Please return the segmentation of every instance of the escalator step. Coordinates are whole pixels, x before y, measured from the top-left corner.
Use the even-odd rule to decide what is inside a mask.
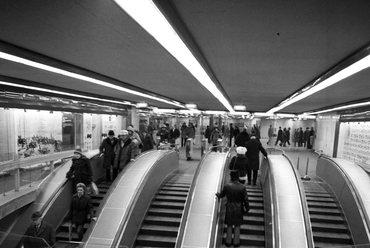
[[[241,246],[249,246],[247,247],[254,246],[259,246],[264,247],[265,243],[265,240],[264,235],[243,234],[240,234],[240,242]],[[226,238],[226,234],[225,232],[223,237],[224,239]]]
[[[330,223],[339,224],[343,224],[344,222],[343,218],[339,216],[334,216],[318,215],[314,214],[316,215],[310,215],[311,222],[315,222]]]
[[[180,224],[181,218],[173,217],[155,216],[148,216],[144,219],[144,223],[146,224],[155,225],[164,225],[175,226],[179,226]]]
[[[140,229],[141,234],[150,235],[155,235],[168,236],[177,237],[178,231],[178,227],[169,226],[155,225],[145,225]]]
[[[256,208],[254,209],[263,209],[264,208],[263,203],[249,202],[249,205],[250,209]]]
[[[61,241],[69,241],[69,233],[68,231],[66,232],[60,232],[56,234],[56,240]],[[78,241],[78,236],[76,232],[73,232],[72,235],[72,241]]]
[[[182,192],[174,191],[162,190],[157,194],[160,195],[176,196],[185,196],[185,198],[188,194],[188,192]]]
[[[264,210],[261,208],[250,208],[249,212],[246,214],[249,216],[262,216],[263,218],[264,214]]]
[[[155,208],[151,208],[150,210],[149,208],[148,214],[152,216],[163,216],[176,217],[180,217],[182,216],[183,210],[173,209]]]
[[[263,235],[265,234],[265,229],[263,225],[256,225],[246,224],[242,224],[241,227],[241,233],[246,234]]]
[[[190,184],[184,183],[167,183],[163,186],[166,187],[170,187],[185,188],[190,188]]]
[[[165,186],[161,189],[164,190],[176,191],[183,192],[188,192],[189,190],[189,188],[177,187],[173,187]]]
[[[348,230],[347,230],[346,226],[345,226],[341,224],[322,223],[320,223],[312,222],[312,230],[315,232],[330,232],[343,233],[347,233]]]
[[[155,201],[151,206],[151,207],[158,208],[158,207],[160,208],[177,209],[184,209],[184,202],[171,202],[159,201]]]
[[[328,193],[317,193],[309,192],[305,192],[307,197],[311,197],[326,198],[332,198],[332,196]]]
[[[244,215],[243,218],[243,224],[256,225],[264,225],[264,217],[256,216],[252,216]]]
[[[331,203],[335,203],[335,201],[331,198],[315,197],[308,197],[310,196],[306,197],[307,202],[308,201],[323,202]]]
[[[338,207],[335,203],[331,203],[315,202],[309,201],[307,203],[309,208],[310,207],[319,207],[328,208],[337,209]]]
[[[259,197],[252,196],[248,196],[249,203],[250,202],[261,202],[262,203],[263,202],[263,198]]]
[[[314,244],[315,248],[352,248],[355,246],[349,245],[345,245],[341,243],[334,243],[314,242]],[[366,247],[367,246],[363,247],[366,248]]]
[[[180,202],[184,202],[186,201],[186,197],[176,196],[178,197],[172,196],[165,196],[159,195],[156,197],[156,201],[165,201]]]
[[[352,242],[351,238],[349,235],[341,233],[336,233],[318,232],[313,232],[314,241],[317,242],[322,242],[326,243],[327,242],[345,244],[351,244]]]
[[[321,208],[313,207],[309,207],[309,213],[312,214],[316,214],[333,215],[339,215],[341,214],[339,210],[340,209],[335,209]]]
[[[147,235],[139,235],[139,236],[136,241],[137,245],[143,246],[156,247],[174,247],[176,242],[176,237],[161,236]]]

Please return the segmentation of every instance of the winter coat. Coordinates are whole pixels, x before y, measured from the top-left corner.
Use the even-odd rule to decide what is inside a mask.
[[[208,143],[211,143],[211,138],[210,140],[211,134],[211,129],[210,128],[206,128],[205,133],[205,138],[206,138]]]
[[[221,134],[218,130],[219,129],[215,129],[211,134],[210,141],[211,139],[211,142],[214,146],[217,145],[218,139],[222,139]]]
[[[168,130],[163,128],[162,128],[157,132],[157,136],[160,136],[160,142],[164,142],[166,139],[169,143],[170,139],[170,134]]]
[[[118,139],[114,137],[112,141],[111,141],[108,136],[107,138],[103,140],[99,148],[101,155],[103,152],[104,156],[104,159],[103,164],[104,168],[109,170],[110,168],[114,163],[115,156],[114,149],[118,142]]]
[[[92,199],[86,194],[84,194],[80,197],[78,197],[77,193],[73,195],[72,200],[70,205],[69,216],[69,220],[74,224],[78,225],[82,225],[86,223],[88,219],[88,215],[90,215],[90,218],[94,216],[94,211],[92,203]]]
[[[129,138],[124,141],[123,140],[119,140],[114,150],[115,154],[116,154],[114,164],[114,168],[117,168],[121,170],[130,162],[130,160],[135,158],[135,156],[132,152],[133,147],[134,145],[131,139]]]
[[[229,169],[232,170],[238,170],[239,172],[239,176],[241,177],[245,177],[247,173],[247,170],[249,162],[247,157],[243,155],[237,155],[232,158],[230,163],[229,165]]]
[[[78,184],[79,183],[84,183],[86,187],[87,186],[93,181],[93,174],[91,166],[90,161],[86,156],[82,155],[79,159],[75,158],[72,158],[72,164],[69,171],[67,173],[67,178],[70,178],[73,174],[74,176],[74,186]]]
[[[187,138],[193,138],[194,140],[195,136],[195,128],[191,126],[189,126],[188,128],[187,126],[186,132]]]
[[[170,138],[171,140],[175,140],[180,137],[180,130],[176,128],[177,129],[170,129],[169,134],[170,132]]]
[[[235,138],[239,135],[240,131],[238,127],[236,127],[234,128],[233,137]]]
[[[282,140],[283,132],[280,128],[278,131],[277,138],[277,140]]]
[[[250,139],[250,137],[248,133],[244,131],[240,133],[239,134],[236,138],[235,141],[235,145],[237,146],[241,146],[245,147],[246,141],[247,143]]]
[[[256,139],[252,139],[246,143],[247,153],[247,155],[246,155],[249,161],[248,170],[259,170],[259,152],[263,152],[261,153],[266,157],[268,156],[266,151],[263,147],[261,143]]]
[[[243,221],[243,212],[249,212],[249,206],[248,195],[246,187],[238,181],[232,181],[229,183],[225,184],[219,196],[221,198],[225,196],[227,197],[226,210],[225,221],[224,223],[228,225],[241,225]]]
[[[181,138],[186,138],[187,137],[187,133],[186,132],[187,126],[186,125],[182,125],[181,128]]]
[[[28,228],[25,234],[23,241],[24,248],[49,247],[45,244],[44,240],[48,243],[50,247],[54,245],[56,240],[55,238],[55,234],[54,230],[52,226],[43,221],[42,221],[38,231],[36,230],[36,226],[33,224]]]
[[[152,137],[148,134],[147,135],[142,137],[142,146],[143,144],[142,152],[146,151],[151,150],[154,148]]]

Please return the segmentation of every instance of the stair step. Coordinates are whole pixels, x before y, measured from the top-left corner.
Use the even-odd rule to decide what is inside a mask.
[[[184,209],[184,202],[172,202],[158,201],[154,201],[151,207],[157,208],[161,208],[176,209]]]
[[[343,224],[344,222],[343,218],[339,216],[334,216],[318,215],[314,214],[316,215],[310,215],[311,222],[331,223],[338,224]]]
[[[335,201],[330,197],[316,197],[306,196],[306,200],[308,201],[321,202],[331,203],[335,203]]]
[[[337,209],[338,207],[335,203],[331,203],[315,202],[309,201],[307,203],[309,208],[310,207],[317,207],[328,208]]]
[[[333,215],[341,215],[341,213],[338,208],[334,209],[323,208],[313,207],[309,207],[309,213],[316,214]]]
[[[265,235],[265,230],[264,225],[256,225],[246,224],[242,224],[241,227],[241,233],[244,234]]]
[[[186,201],[186,197],[182,197],[168,196],[159,195],[156,197],[156,201],[167,201],[180,202],[184,202]]]
[[[70,241],[69,240],[69,233],[68,231],[66,232],[60,232],[56,234],[56,240]],[[76,232],[73,232],[72,235],[72,241],[78,241],[78,236]]]
[[[240,242],[241,246],[245,246],[249,247],[254,246],[259,246],[264,247],[265,243],[265,239],[264,235],[243,234],[240,234]],[[223,239],[225,242],[226,237],[226,233],[224,233]]]
[[[143,246],[156,247],[174,247],[176,243],[176,237],[163,236],[145,235],[139,235],[139,236],[136,240],[137,245]]]
[[[253,216],[245,215],[243,217],[243,224],[260,225],[264,225],[264,217],[257,216]]]
[[[181,196],[181,197],[185,196],[185,198],[188,194],[188,192],[174,191],[165,190],[161,190],[158,194],[159,195],[175,196]]]
[[[189,188],[179,187],[173,187],[165,186],[161,189],[164,190],[172,191],[181,192],[189,192]]]

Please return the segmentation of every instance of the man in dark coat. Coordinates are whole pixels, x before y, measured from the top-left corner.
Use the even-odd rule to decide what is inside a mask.
[[[310,137],[309,130],[309,129],[308,126],[304,132],[303,146],[308,148],[309,142],[309,135]]]
[[[304,133],[302,129],[302,127],[300,127],[299,131],[299,135],[298,146],[301,147],[303,145],[304,141]]]
[[[31,225],[30,226],[27,230],[24,237],[23,242],[24,248],[31,248],[44,247],[53,246],[55,243],[55,233],[53,227],[47,223],[43,221],[41,213],[37,211],[33,213],[31,217],[32,221]]]
[[[77,185],[77,193],[72,196],[72,200],[70,205],[69,216],[69,221],[70,223],[75,225],[77,229],[78,239],[80,241],[82,240],[84,232],[83,231],[83,227],[86,222],[91,218],[92,220],[96,221],[96,217],[94,217],[94,211],[91,198],[86,193],[85,195],[86,190],[86,186],[81,183]]]
[[[133,148],[135,145],[129,137],[129,134],[127,130],[121,130],[121,131],[119,135],[119,140],[117,144],[114,149],[115,155],[116,153],[114,164],[113,178],[114,180],[117,176],[119,171],[123,170],[124,168],[130,161],[134,161],[135,157],[135,155],[133,152]]]
[[[176,124],[174,125],[173,125],[169,132],[170,136],[170,141],[171,145],[175,146],[176,140],[177,139],[180,137],[180,130],[178,129]]]
[[[280,125],[278,132],[276,142],[275,143],[275,147],[280,140],[280,144],[278,145],[282,146],[283,132],[281,128],[281,127]]]
[[[74,155],[72,159],[72,164],[69,171],[68,170],[66,178],[71,178],[73,174],[74,176],[73,181],[74,191],[73,189],[74,194],[76,192],[76,188],[75,187],[78,183],[82,183],[86,185],[90,185],[93,180],[93,174],[91,166],[90,161],[87,157],[83,155],[81,150],[80,148],[76,148],[74,152]]]
[[[233,146],[232,145],[232,139],[234,136],[234,128],[232,123],[228,124],[230,125],[229,132],[229,147]]]
[[[142,134],[142,146],[143,144],[142,152],[149,151],[147,150],[152,150],[154,147],[154,142],[151,136],[145,131],[143,131]]]
[[[234,139],[234,146],[236,146],[236,142],[235,144],[237,136],[239,135],[240,131],[238,126],[237,125],[234,129],[233,135]]]
[[[244,127],[242,132],[240,132],[238,136],[237,136],[235,140],[235,144],[237,147],[241,146],[245,147],[246,141],[247,143],[250,139],[250,137],[247,131],[247,128]]]
[[[215,193],[218,199],[222,198],[226,196],[227,198],[225,221],[225,223],[227,226],[227,233],[225,245],[228,247],[230,247],[232,243],[232,237],[233,225],[234,227],[234,238],[233,243],[234,247],[240,246],[240,226],[243,221],[243,213],[249,211],[249,206],[248,195],[246,187],[238,181],[239,179],[239,171],[237,170],[230,171],[231,181],[225,185],[220,193]]]
[[[103,165],[106,171],[106,182],[109,183],[112,181],[111,178],[111,167],[113,167],[114,163],[115,156],[114,151],[114,147],[117,145],[118,139],[114,137],[114,131],[110,130],[107,138],[103,140],[99,148],[100,152],[100,156],[104,156],[104,160]]]
[[[251,185],[252,177],[252,170],[253,172],[253,185],[256,185],[257,178],[259,167],[259,152],[263,152],[262,153],[267,159],[267,153],[260,142],[256,138],[256,136],[253,132],[251,135],[251,140],[246,143],[247,153],[247,157],[249,161],[249,164],[247,172],[248,181],[248,185]]]
[[[212,131],[211,130],[208,124],[207,127],[205,131],[205,137],[207,140],[208,144],[211,144],[211,139],[210,139]]]

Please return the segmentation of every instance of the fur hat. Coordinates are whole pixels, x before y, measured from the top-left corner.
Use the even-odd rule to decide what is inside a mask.
[[[134,132],[134,128],[132,126],[128,126],[127,129],[127,131],[130,131]]]
[[[236,150],[237,154],[244,155],[246,155],[244,154],[248,151],[247,150],[245,147],[241,146],[237,147]]]
[[[115,135],[113,130],[110,130],[108,133],[109,136],[113,135],[114,136]]]
[[[128,135],[128,131],[126,130],[121,130],[119,134],[119,136],[124,135]]]
[[[74,151],[74,153],[78,153],[78,154],[82,155],[82,151],[81,148],[76,148]]]

